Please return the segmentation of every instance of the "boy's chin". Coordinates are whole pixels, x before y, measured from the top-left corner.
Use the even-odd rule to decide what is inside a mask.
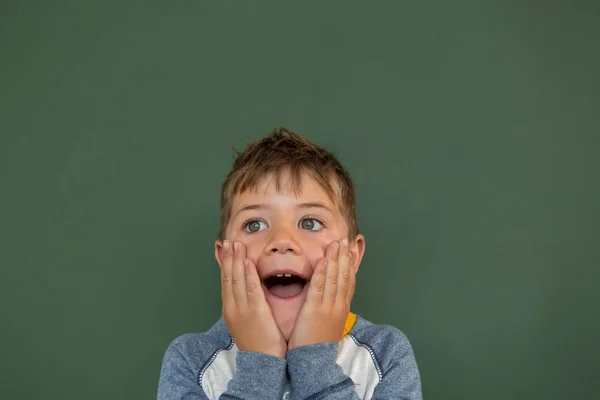
[[[266,293],[267,301],[270,306],[274,316],[274,318],[280,329],[286,341],[288,341],[294,328],[297,317],[306,299],[306,294],[305,292],[291,299],[280,299]]]

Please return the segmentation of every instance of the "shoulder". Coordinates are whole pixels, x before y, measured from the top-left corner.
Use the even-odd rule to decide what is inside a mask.
[[[338,364],[342,369],[353,381],[360,398],[386,398],[421,399],[420,376],[411,345],[406,335],[398,328],[388,325],[377,325],[357,315],[357,321],[345,338],[341,341],[338,354]]]
[[[187,361],[191,364],[200,364],[208,359],[213,354],[217,351],[231,346],[231,338],[222,320],[222,318],[206,332],[196,333],[188,333],[180,335],[171,342],[166,350],[165,357],[171,357],[183,359]]]
[[[358,315],[357,320],[349,335],[357,345],[366,348],[370,353],[376,363],[385,371],[394,366],[399,364],[403,364],[408,368],[416,367],[412,346],[407,336],[399,329],[390,325],[379,325],[371,322]]]
[[[195,391],[202,392],[201,383],[201,375],[220,351],[231,348],[233,343],[224,323],[221,318],[209,331],[198,333],[188,333],[180,335],[169,344],[163,357],[159,385],[159,398],[171,398],[179,389],[191,393]]]
[[[174,362],[182,363],[185,362],[192,368],[198,368],[203,360],[211,356],[209,355],[214,352],[218,346],[216,341],[206,332],[201,333],[189,333],[183,334],[173,340],[167,348],[165,353],[163,363]]]

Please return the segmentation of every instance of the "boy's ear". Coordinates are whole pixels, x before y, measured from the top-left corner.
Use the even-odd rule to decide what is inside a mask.
[[[216,240],[215,243],[215,258],[221,268],[222,263],[222,259],[223,243],[221,240]]]
[[[352,265],[357,274],[362,259],[364,254],[366,245],[364,236],[362,234],[358,234],[353,242],[350,243],[350,249],[349,247],[350,252]]]

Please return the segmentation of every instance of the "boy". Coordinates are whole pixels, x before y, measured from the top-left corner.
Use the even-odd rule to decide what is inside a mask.
[[[222,318],[206,333],[182,335],[171,343],[164,356],[158,390],[158,399],[252,399],[261,400],[302,399],[422,399],[420,376],[411,346],[404,334],[394,327],[375,325],[349,311],[355,285],[355,277],[365,250],[365,241],[356,224],[354,186],[347,173],[334,156],[296,133],[283,128],[252,144],[239,154],[221,190],[221,229],[215,247],[215,256],[221,270]]]

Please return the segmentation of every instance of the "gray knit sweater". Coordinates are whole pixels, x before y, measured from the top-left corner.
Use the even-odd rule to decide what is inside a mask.
[[[414,400],[422,399],[420,376],[412,348],[406,336],[399,330],[390,326],[376,325],[357,315],[356,322],[348,334],[338,343],[324,343],[296,348],[288,352],[285,359],[263,354],[238,350],[222,318],[208,332],[183,335],[174,340],[167,349],[163,360],[158,389],[158,400],[190,399],[251,400],[303,400],[314,399],[337,400],[366,399]]]

